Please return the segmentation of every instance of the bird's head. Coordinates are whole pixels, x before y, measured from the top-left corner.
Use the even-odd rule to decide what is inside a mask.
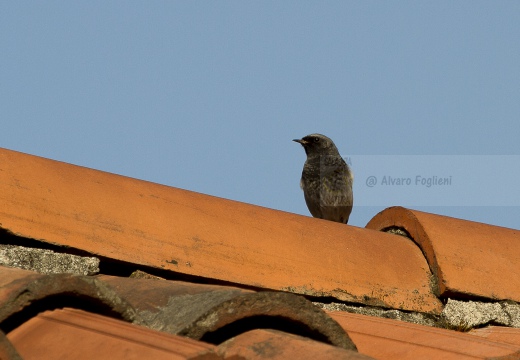
[[[335,145],[331,139],[326,136],[319,134],[311,134],[306,136],[301,139],[294,139],[293,141],[300,143],[303,146],[308,157],[318,155],[340,155]]]

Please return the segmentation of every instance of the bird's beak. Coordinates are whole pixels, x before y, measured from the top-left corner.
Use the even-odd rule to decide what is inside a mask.
[[[302,139],[293,139],[294,142],[297,142],[301,144],[302,145],[304,145],[308,142]]]

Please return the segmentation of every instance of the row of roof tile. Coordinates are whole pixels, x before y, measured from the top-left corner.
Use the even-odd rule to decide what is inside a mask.
[[[5,206],[0,211],[2,228],[20,236],[84,250],[95,255],[184,274],[193,275],[239,284],[316,296],[334,297],[340,300],[414,311],[439,313],[443,307],[437,295],[466,294],[495,299],[520,300],[520,259],[520,232],[514,230],[400,208],[390,208],[375,216],[364,229],[296,215],[155,184],[6,150],[0,150],[1,178],[0,199]],[[408,239],[379,233],[370,229],[383,230],[394,227],[403,228],[421,249]],[[509,281],[496,282],[498,277]]]
[[[24,359],[87,359],[102,358],[147,359],[198,359],[202,360],[219,359],[285,359],[289,358],[308,359],[372,359],[369,357],[352,351],[313,341],[309,339],[273,330],[252,330],[241,334],[218,346],[133,325],[125,322],[75,309],[66,308],[62,310],[47,311],[38,315],[10,333],[7,337]],[[43,355],[40,349],[47,349]]]
[[[55,275],[42,275],[23,270],[0,267],[0,322],[5,333],[10,331],[38,312],[63,307],[76,307],[91,311],[104,313],[158,330],[209,342],[223,342],[233,334],[257,327],[262,323],[269,328],[304,334],[308,337],[325,341],[336,346],[351,349],[356,349],[341,327],[323,312],[304,298],[291,294],[279,292],[256,292],[228,287],[181,282],[113,277],[104,275],[93,277],[63,274]]]
[[[519,329],[486,328],[468,334],[341,312],[324,312],[297,293],[321,302],[335,301],[437,315],[443,311],[445,298],[520,301],[520,239],[519,231],[396,207],[387,209],[374,217],[364,229],[292,214],[151,183],[11,151],[0,148],[0,239],[55,247],[101,258],[101,263],[126,264],[136,269],[142,267],[170,278],[197,279],[198,283],[105,276],[46,275],[0,266],[0,359],[30,358],[38,353],[37,343],[55,341],[56,346],[84,338],[86,342],[77,349],[79,358],[89,358],[85,349],[102,341],[110,353],[135,354],[149,351],[171,358],[318,358],[376,358],[380,359],[433,358],[520,358]],[[67,334],[70,326],[80,331],[67,340]],[[47,331],[56,338],[42,337]],[[397,236],[386,232],[400,233],[407,236]]]
[[[220,286],[194,284],[175,281],[123,278],[104,276],[42,275],[23,270],[0,267],[0,277],[3,281],[0,290],[0,329],[8,336],[0,336],[0,354],[2,359],[53,359],[62,358],[89,359],[110,354],[114,358],[152,358],[206,359],[217,358],[271,358],[402,359],[433,358],[454,359],[495,358],[520,356],[520,329],[491,327],[467,333],[428,327],[398,321],[342,312],[324,312],[300,296],[274,292],[256,292]],[[42,354],[41,348],[48,349]]]
[[[429,267],[418,247],[406,239],[374,231],[296,215],[155,184],[5,150],[1,150],[0,157],[3,170],[0,185],[0,199],[6,206],[0,212],[2,228],[20,236],[84,250],[94,255],[189,275],[194,275],[239,284],[316,296],[334,297],[340,300],[418,311],[440,313],[442,305],[431,289]]]

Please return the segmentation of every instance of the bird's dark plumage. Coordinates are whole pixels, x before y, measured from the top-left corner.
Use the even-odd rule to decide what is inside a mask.
[[[306,161],[303,168],[300,185],[304,192],[304,195],[307,206],[313,217],[344,223],[347,223],[353,206],[353,194],[352,190],[353,180],[353,176],[349,167],[342,157],[331,139],[321,134],[312,134],[299,139],[292,140],[299,143],[304,147],[307,157]]]

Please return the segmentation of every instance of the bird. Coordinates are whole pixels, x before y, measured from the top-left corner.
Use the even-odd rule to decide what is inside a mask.
[[[353,174],[348,165],[342,157],[333,141],[325,135],[315,133],[306,136],[301,139],[292,140],[302,145],[307,156],[303,169],[300,185],[304,193],[305,201],[309,210],[313,217],[347,224],[353,207]]]

